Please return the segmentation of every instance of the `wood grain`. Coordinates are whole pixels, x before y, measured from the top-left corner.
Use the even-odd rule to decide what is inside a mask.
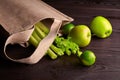
[[[49,59],[49,57],[45,57],[38,63],[34,65],[29,65],[16,63],[3,59],[0,55],[0,79],[3,80],[120,80],[120,34],[120,1],[118,0],[83,0],[71,0],[67,1],[63,0],[43,0],[47,3],[64,13],[74,18],[74,22],[72,22],[76,25],[81,24],[85,24],[89,26],[90,22],[93,18],[94,16],[101,15],[107,17],[111,22],[113,26],[113,31],[112,35],[108,38],[104,39],[100,39],[95,37],[92,37],[92,40],[89,46],[81,49],[83,51],[87,49],[90,49],[95,52],[95,53],[97,57],[96,63],[93,66],[89,67],[85,67],[80,65],[80,63],[79,59],[74,56],[73,55],[69,57],[65,55],[66,56],[59,57],[58,59],[54,60]],[[16,52],[21,51],[25,54],[28,52],[35,50],[31,47],[28,49],[21,48],[16,46],[18,45],[14,46],[13,50],[15,51],[10,53],[12,54]],[[0,38],[0,52],[2,55],[3,51],[3,45],[5,41],[5,37],[1,36],[3,38]]]

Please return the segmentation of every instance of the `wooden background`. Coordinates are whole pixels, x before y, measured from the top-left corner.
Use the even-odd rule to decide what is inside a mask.
[[[91,43],[88,47],[80,49],[83,51],[87,49],[90,49],[95,52],[95,53],[97,57],[96,63],[92,66],[90,67],[85,67],[80,65],[79,59],[78,59],[74,56],[69,56],[71,57],[65,56],[67,55],[57,58],[59,59],[53,60],[46,56],[40,61],[37,64],[31,65],[22,64],[16,63],[3,59],[2,55],[0,55],[0,80],[120,80],[120,1],[118,0],[65,0],[44,0],[45,2],[71,17],[75,18],[74,19],[73,23],[76,25],[80,24],[84,24],[89,26],[90,22],[93,18],[95,16],[101,15],[107,17],[111,22],[113,26],[113,31],[112,35],[108,38],[104,39],[100,39],[95,37],[92,37],[92,39]],[[16,45],[15,47],[9,50],[14,50],[10,52],[12,53],[19,52],[23,52],[23,54],[29,52],[33,50],[33,47],[29,47],[27,50]],[[3,46],[6,39],[6,37],[2,36],[5,34],[0,34],[0,54],[4,53],[3,52]],[[0,32],[4,30],[1,27]]]

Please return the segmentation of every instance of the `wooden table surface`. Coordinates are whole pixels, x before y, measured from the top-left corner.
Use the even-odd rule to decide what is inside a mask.
[[[67,55],[57,58],[59,59],[54,60],[48,59],[50,58],[46,56],[41,59],[37,64],[31,65],[21,64],[8,61],[2,58],[0,54],[0,58],[0,80],[120,80],[120,1],[118,0],[71,0],[67,1],[63,0],[44,0],[45,2],[71,17],[75,18],[74,19],[73,23],[76,25],[79,24],[84,24],[89,26],[90,21],[92,20],[94,16],[96,16],[101,15],[106,17],[110,20],[112,25],[113,25],[113,31],[112,35],[108,38],[104,39],[100,39],[95,37],[92,37],[92,40],[89,46],[81,49],[83,51],[87,49],[89,49],[95,52],[95,54],[97,57],[96,62],[93,66],[89,67],[80,66],[79,61],[75,56],[69,56],[71,57],[65,56]],[[3,52],[3,46],[5,39],[3,36],[1,36],[0,41],[0,53],[1,55]],[[14,49],[14,51],[18,52],[19,51],[27,52],[26,50],[17,46],[15,46]],[[29,53],[31,49],[32,48],[30,48]]]

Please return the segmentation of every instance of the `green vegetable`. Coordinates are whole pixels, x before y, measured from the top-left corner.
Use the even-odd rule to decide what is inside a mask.
[[[48,33],[48,31],[45,31],[47,29],[45,28],[46,26],[42,26],[41,28],[38,25],[35,25],[35,30],[38,35],[42,40],[47,34],[44,33]],[[50,47],[58,55],[61,56],[64,55],[63,51],[52,44]],[[38,23],[43,25],[42,23]],[[43,32],[42,30],[44,30]],[[45,30],[44,29],[45,29]]]
[[[72,41],[71,37],[64,38],[63,36],[56,36],[56,37],[53,43],[49,48],[46,53],[48,55],[52,58],[50,59],[55,59],[59,56],[65,55],[63,54],[65,53],[69,56],[72,54],[77,55],[80,59],[84,65],[88,66],[94,64],[95,60],[95,57],[93,53],[94,52],[86,51],[82,53],[80,50],[79,45],[78,45],[74,42]],[[41,40],[46,37],[46,36],[49,32],[49,29],[42,23],[40,22],[34,25],[35,27],[35,29],[32,34],[29,40],[29,43],[36,47],[37,47]]]
[[[64,55],[64,52],[63,51],[52,44],[50,47],[56,54],[60,56]]]
[[[37,47],[40,41],[50,32],[48,31],[49,30],[45,25],[40,22],[34,25],[35,26],[35,30],[33,32],[29,40],[29,43],[30,43],[36,47]],[[56,59],[57,58],[57,55],[60,56],[64,55],[63,51],[61,49],[58,48],[56,46],[52,44],[48,50],[47,53],[52,59]],[[55,54],[55,53],[57,53]],[[56,55],[56,54],[58,54]]]
[[[57,55],[60,56],[64,55],[65,52],[67,55],[71,55],[71,53],[76,54],[78,56],[80,56],[82,52],[79,50],[79,47],[76,43],[72,42],[70,37],[69,36],[66,40],[64,37],[57,36],[54,42],[55,43],[51,45],[47,52],[48,55],[53,59],[57,58]],[[39,43],[42,39],[46,37],[46,36],[49,32],[49,30],[43,23],[39,22],[40,23],[37,23],[33,26],[35,26],[35,29],[32,34],[29,40],[29,44],[30,42],[33,46],[37,47]]]
[[[44,33],[48,34],[49,32],[49,28],[45,26],[42,22],[39,22],[34,25],[35,26],[36,26],[41,29]]]
[[[54,42],[55,45],[68,55],[71,55],[71,53],[76,54],[78,56],[80,56],[82,53],[79,48],[79,46],[75,43],[71,41],[71,37],[69,37],[66,39],[63,37],[57,36]]]
[[[41,40],[38,35],[37,35],[35,31],[34,30],[31,36],[30,35],[29,43],[36,47],[37,47],[39,43]],[[56,59],[57,57],[57,55],[49,48],[47,51],[47,53],[51,58],[52,59]]]

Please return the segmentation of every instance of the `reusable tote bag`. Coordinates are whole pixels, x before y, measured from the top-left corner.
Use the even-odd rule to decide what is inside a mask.
[[[7,39],[5,43],[4,50],[4,55],[5,55],[7,59],[17,62],[31,64],[37,63],[45,54],[49,47],[51,45],[55,38],[61,26],[72,21],[73,21],[73,19],[62,13],[52,7],[40,0],[0,0],[0,23],[5,30],[9,33],[9,37]],[[30,36],[32,33],[34,29],[34,24],[40,21],[43,21],[44,19],[45,24],[49,26],[50,30],[49,34],[40,42],[38,46],[32,54],[28,57],[17,59],[13,57],[15,56],[9,56],[9,52],[6,52],[6,48],[8,44],[20,44],[20,45],[25,47],[24,44],[25,43],[29,40]],[[51,22],[53,23],[50,23]]]

